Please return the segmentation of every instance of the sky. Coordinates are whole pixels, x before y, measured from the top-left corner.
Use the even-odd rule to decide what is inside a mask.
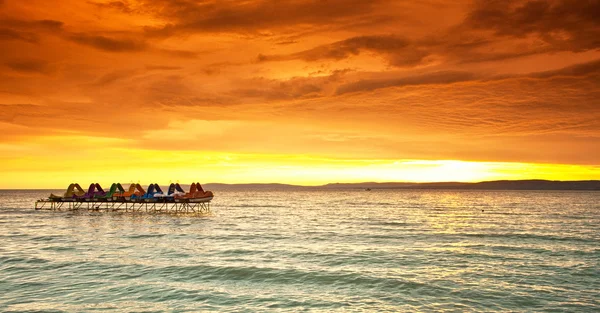
[[[600,179],[600,0],[426,0],[422,1],[296,0],[287,1],[95,0],[0,0],[0,188],[59,188],[71,183],[158,182],[284,183],[310,185],[339,182],[388,181],[477,181],[501,179],[548,179],[567,180]]]

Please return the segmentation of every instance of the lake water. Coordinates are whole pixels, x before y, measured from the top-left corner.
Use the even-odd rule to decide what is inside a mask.
[[[352,191],[273,191],[217,192],[212,204],[212,213],[201,216],[35,211],[32,202],[48,195],[50,191],[0,191],[0,312],[99,312],[169,312],[312,311],[316,312],[349,311],[374,312],[387,311],[525,311],[585,312],[600,311],[600,192],[542,191],[457,191],[356,190]]]

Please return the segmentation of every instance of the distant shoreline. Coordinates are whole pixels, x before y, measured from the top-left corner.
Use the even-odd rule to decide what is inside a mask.
[[[333,183],[317,186],[304,186],[288,184],[232,184],[212,183],[204,184],[205,189],[220,190],[265,189],[306,190],[335,190],[358,189],[370,190],[383,189],[447,189],[470,190],[600,190],[600,180],[562,181],[538,180],[499,180],[495,181],[471,182],[432,182],[422,183],[400,182],[373,182],[351,183]]]
[[[427,182],[423,183],[403,182],[373,182],[351,183],[333,183],[317,186],[306,186],[289,184],[267,183],[230,184],[220,183],[209,183],[203,184],[204,189],[216,191],[256,190],[355,190],[359,189],[366,190],[396,189],[413,190],[439,190],[443,189],[452,190],[574,190],[589,191],[600,190],[600,180],[559,181],[543,180],[537,180],[503,180],[476,182]],[[61,188],[53,189],[0,189],[1,190],[60,190]],[[181,184],[185,188],[189,188],[189,185]]]

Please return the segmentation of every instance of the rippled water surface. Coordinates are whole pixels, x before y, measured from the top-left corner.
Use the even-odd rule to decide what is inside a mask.
[[[218,192],[212,203],[212,213],[204,216],[182,216],[108,213],[33,211],[33,201],[48,195],[49,191],[0,191],[0,312],[42,311],[88,312],[97,311],[135,312],[260,311],[545,311],[600,311],[600,192],[492,191],[374,191]]]

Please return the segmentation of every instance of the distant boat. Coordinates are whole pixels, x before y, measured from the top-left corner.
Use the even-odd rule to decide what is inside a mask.
[[[371,188],[366,188],[365,191],[371,191]]]

